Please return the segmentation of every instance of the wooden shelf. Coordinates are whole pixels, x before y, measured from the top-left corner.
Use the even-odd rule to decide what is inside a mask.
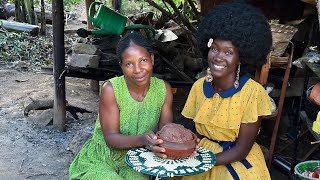
[[[290,54],[286,54],[285,57],[278,57],[281,58],[281,63],[272,62],[271,60],[277,57],[269,56],[268,55],[268,60],[267,64],[263,65],[261,69],[256,71],[255,80],[261,84],[262,86],[266,86],[267,81],[269,73],[269,69],[274,68],[278,68],[285,69],[285,73],[283,77],[282,85],[279,94],[279,100],[277,106],[277,113],[275,116],[265,117],[262,119],[275,119],[269,150],[269,157],[270,157],[267,164],[268,168],[270,169],[273,158],[276,141],[277,139],[279,126],[281,118],[284,101],[286,95],[288,84],[290,71],[292,66],[292,60],[294,48],[294,46],[292,42],[290,42],[289,46],[291,51]]]

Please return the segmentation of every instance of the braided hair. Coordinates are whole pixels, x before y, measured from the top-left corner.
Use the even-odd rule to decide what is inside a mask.
[[[138,32],[132,31],[123,36],[119,41],[116,48],[116,53],[119,60],[119,63],[122,63],[122,53],[129,47],[133,45],[137,45],[142,47],[146,49],[150,54],[153,54],[153,51],[152,44],[149,39],[140,33]]]
[[[209,49],[207,46],[208,40],[211,38],[215,39],[217,38],[230,41],[239,49],[239,53],[242,71],[241,74],[248,72],[251,72],[258,67],[266,63],[268,53],[270,52],[272,43],[272,36],[269,23],[263,13],[259,9],[247,4],[239,2],[227,2],[219,5],[215,7],[203,17],[203,19],[198,28],[197,39],[198,37],[198,45],[204,58],[207,59]]]

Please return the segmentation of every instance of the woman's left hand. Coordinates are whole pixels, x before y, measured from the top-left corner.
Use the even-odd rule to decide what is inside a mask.
[[[160,147],[159,144],[163,143],[163,141],[162,139],[158,139],[154,132],[150,131],[144,134],[145,140],[145,144],[146,148],[150,150],[155,154],[160,157],[165,159],[168,156],[165,153],[165,148]]]

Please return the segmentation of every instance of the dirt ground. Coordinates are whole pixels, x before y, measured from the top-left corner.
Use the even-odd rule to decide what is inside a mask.
[[[27,179],[42,179],[40,180],[53,179],[68,179],[68,168],[75,154],[87,138],[92,134],[97,113],[98,107],[98,93],[91,90],[89,80],[74,78],[66,78],[66,98],[69,104],[78,107],[83,108],[92,112],[82,114],[78,113],[79,119],[76,119],[67,111],[66,132],[60,132],[52,126],[53,109],[43,110],[31,110],[28,117],[24,117],[24,108],[34,100],[53,100],[54,96],[54,80],[52,75],[39,74],[39,67],[31,67],[30,65],[19,62],[5,63],[0,60],[0,155],[0,179],[16,180]],[[86,26],[81,21],[86,20],[84,1],[72,8],[74,18],[68,22],[65,29],[75,29]]]
[[[0,126],[0,173],[1,179],[68,179],[68,167],[74,155],[69,145],[73,138],[80,134],[87,134],[92,133],[97,113],[98,105],[98,94],[90,89],[89,80],[74,78],[66,78],[66,96],[69,104],[86,109],[93,112],[83,114],[78,113],[80,119],[76,120],[67,112],[67,128],[66,132],[60,132],[51,125],[43,126],[52,119],[52,110],[38,110],[30,111],[29,117],[24,116],[24,108],[31,102],[31,98],[37,100],[44,100],[53,99],[54,95],[54,91],[53,76],[36,73],[29,71],[22,71],[20,66],[17,64],[8,65],[0,62]]]

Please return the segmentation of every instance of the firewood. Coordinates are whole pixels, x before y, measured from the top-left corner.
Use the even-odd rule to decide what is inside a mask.
[[[24,116],[28,117],[30,111],[33,110],[44,110],[48,109],[53,108],[54,102],[54,100],[35,100],[31,98],[29,98],[33,101],[24,109]],[[80,114],[87,113],[91,113],[91,111],[86,110],[86,109],[74,106],[68,104],[68,102],[67,101],[66,110],[66,111],[70,112],[72,116],[76,119],[80,119],[79,118],[77,114],[78,113],[82,113]]]

